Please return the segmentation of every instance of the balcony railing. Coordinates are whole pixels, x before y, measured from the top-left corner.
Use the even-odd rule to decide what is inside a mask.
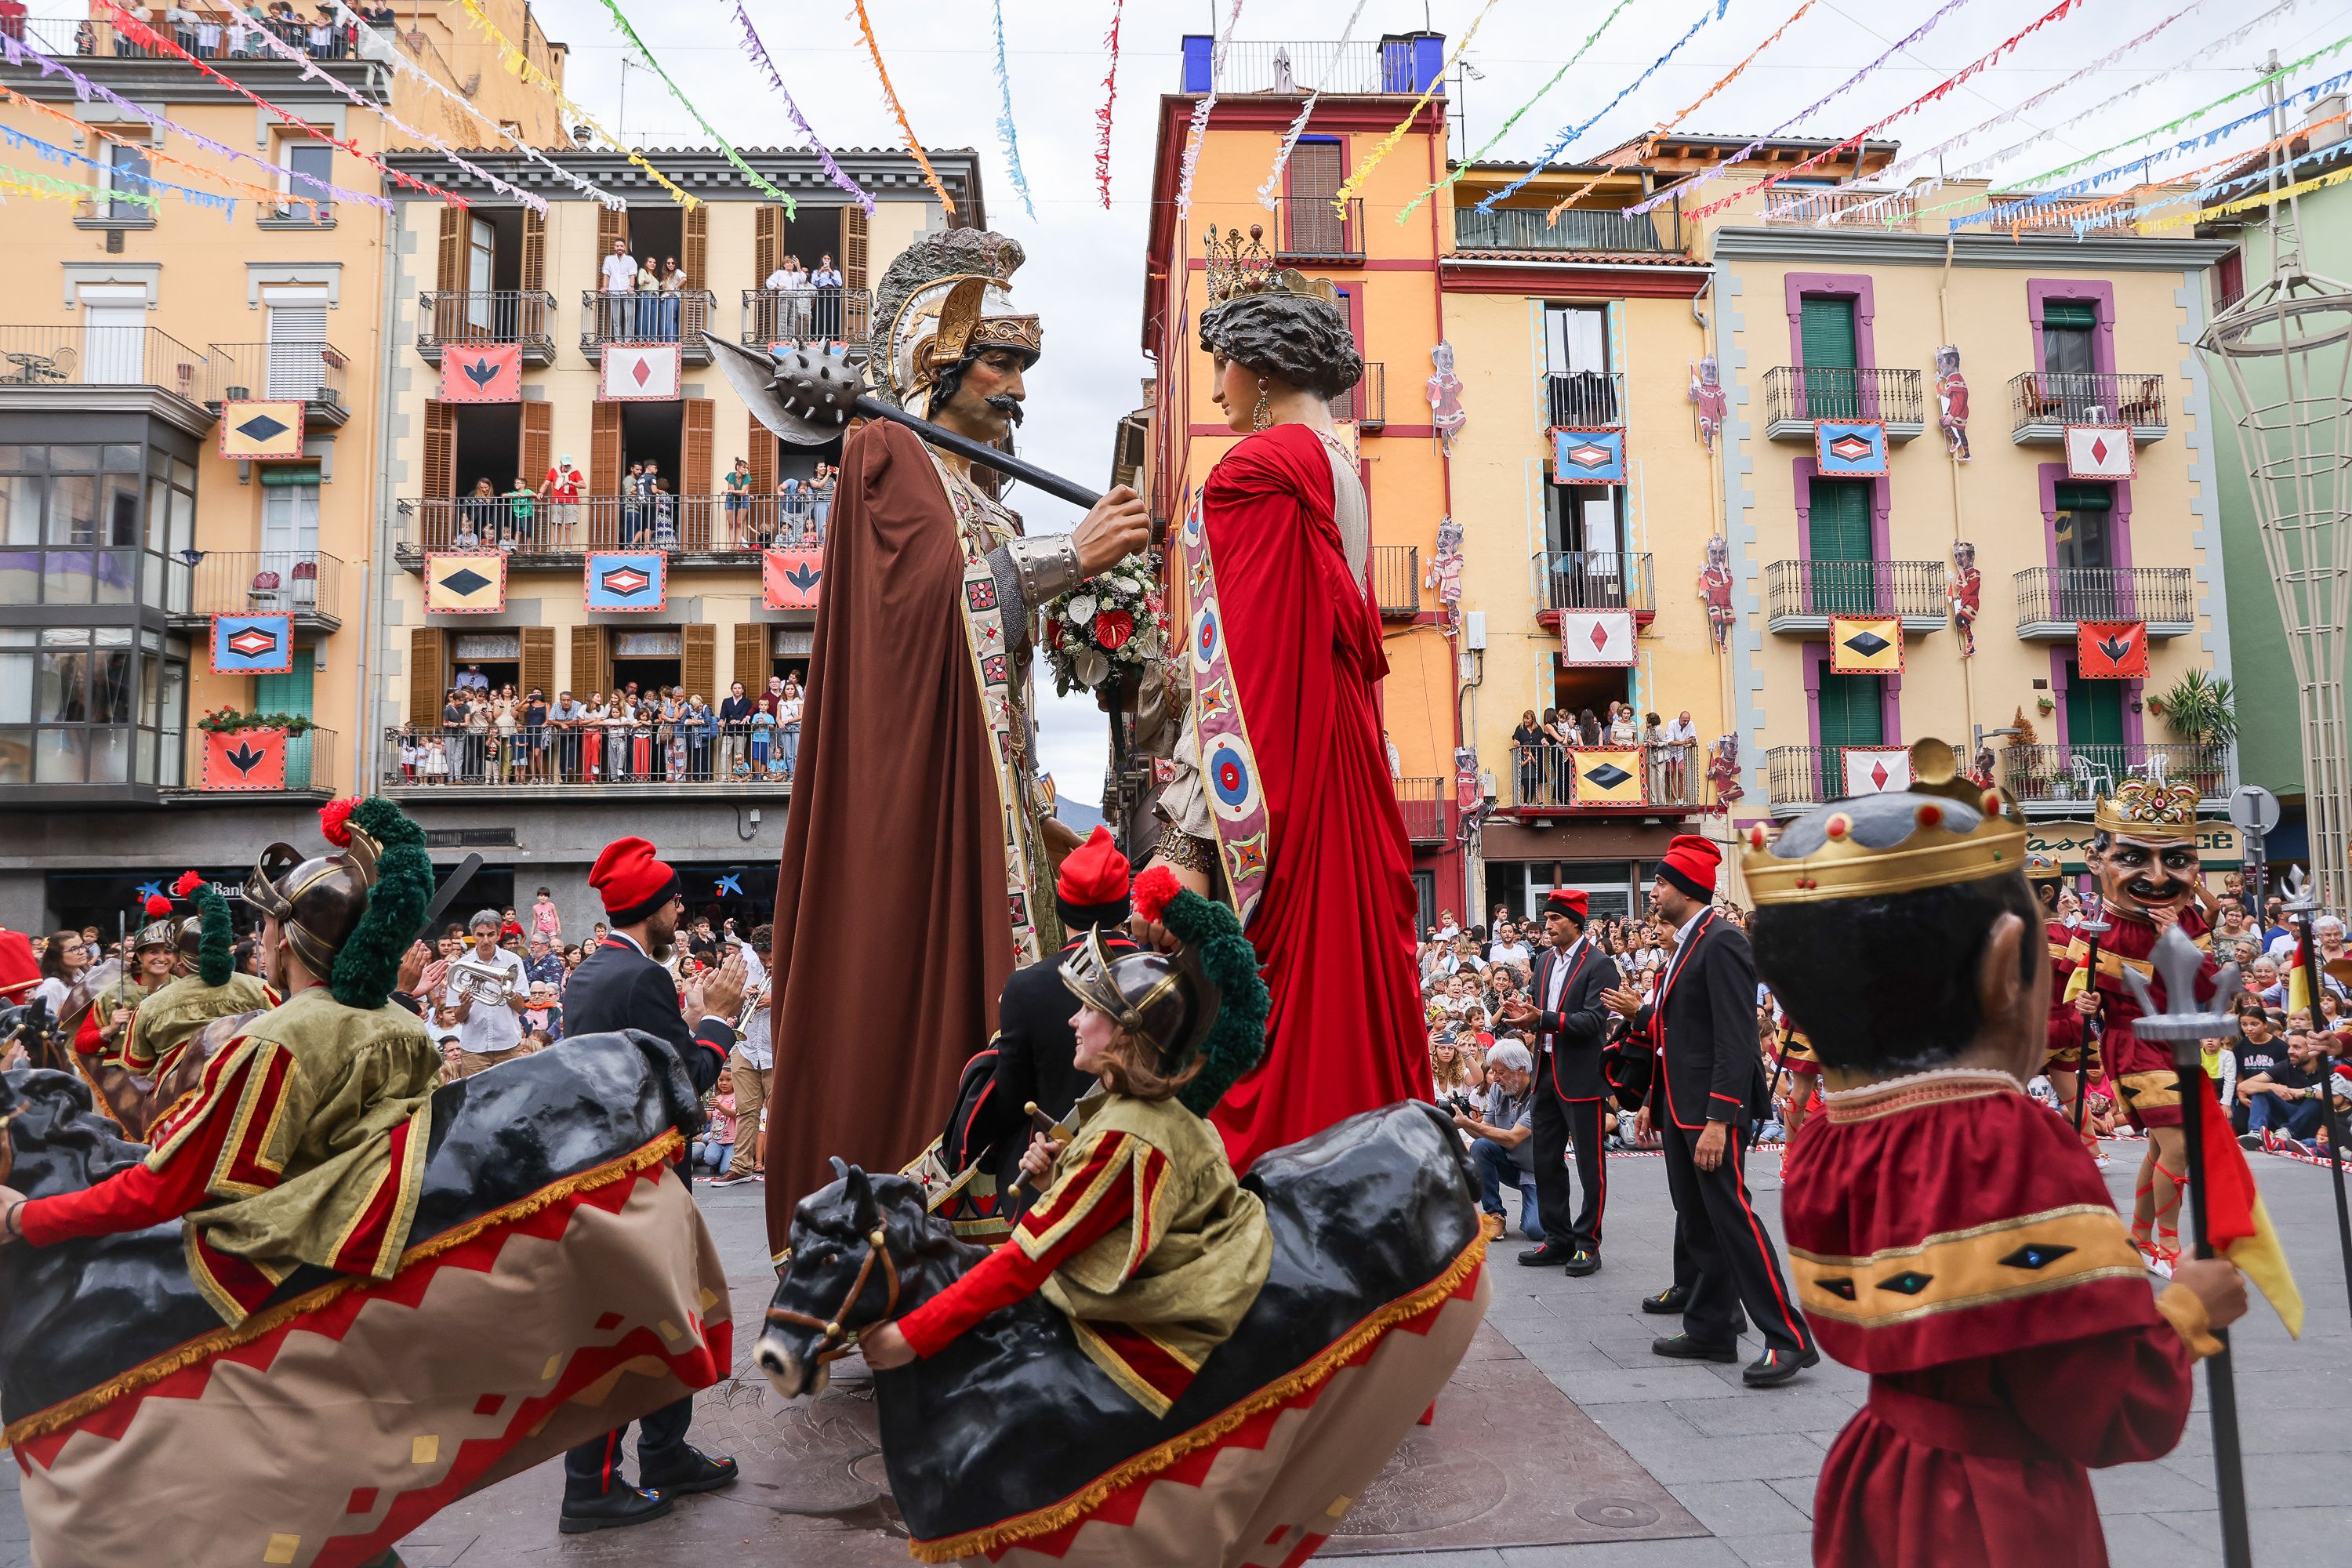
[[[200,405],[209,398],[209,356],[152,327],[75,325],[0,325],[0,389],[45,388],[65,391],[103,385],[156,387]]]
[[[1648,619],[1656,613],[1651,556],[1648,552],[1546,552],[1532,557],[1538,618],[1555,621],[1559,611],[1623,609],[1632,611],[1637,622]]]
[[[1394,788],[1410,841],[1418,845],[1441,845],[1449,842],[1448,810],[1454,796],[1453,780],[1434,777],[1410,777],[1396,779]]]
[[[1705,760],[1696,742],[1643,748],[1642,769],[1643,790],[1642,800],[1609,805],[1577,804],[1580,778],[1597,769],[1616,766],[1613,761],[1594,756],[1595,748],[1549,745],[1511,747],[1509,778],[1497,784],[1507,802],[1502,809],[1530,816],[1646,813],[1657,815],[1702,809],[1706,803]],[[1614,777],[1604,773],[1602,781],[1587,781],[1581,788],[1588,800],[1597,783]],[[1622,792],[1625,781],[1616,780],[1615,787]],[[1625,748],[1601,748],[1612,752]]]
[[[1781,560],[1767,566],[1767,601],[1769,629],[1775,632],[1824,631],[1832,616],[1893,616],[1901,617],[1906,629],[1926,630],[1944,626],[1948,616],[1945,564],[1932,561],[1878,561]]]
[[[57,57],[141,58],[169,58],[168,52],[136,44],[119,35],[111,21],[63,18],[26,18],[6,24],[7,29],[46,53]],[[227,8],[211,9],[184,7],[188,21],[169,23],[156,28],[191,55],[206,59],[276,58],[260,42],[246,39],[231,26],[231,13]],[[331,29],[323,42],[314,45],[304,21],[271,22],[271,30],[290,47],[317,59],[351,58],[355,55],[349,35],[341,27]],[[154,21],[164,23],[159,12]]]
[[[481,291],[425,291],[419,295],[420,310],[416,346],[426,361],[437,364],[444,348],[471,344],[519,343],[526,362],[541,366],[551,363],[554,352],[555,296],[545,290],[508,289]]]
[[[597,360],[606,343],[680,342],[686,363],[708,363],[709,354],[701,336],[710,326],[715,296],[708,289],[682,289],[673,293],[622,293],[586,289],[583,293],[582,352]]]
[[[351,416],[343,395],[348,359],[339,349],[322,342],[208,344],[210,369],[205,401],[216,409],[224,399],[302,400],[313,423],[341,426]]]
[[[1273,249],[1279,259],[1291,261],[1348,263],[1364,259],[1364,205],[1361,198],[1348,198],[1343,210],[1328,196],[1287,196],[1277,198]]]
[[[836,342],[863,346],[871,331],[871,292],[862,289],[772,289],[761,288],[742,290],[743,325],[740,341],[747,346],[763,348],[780,342]]]
[[[1385,425],[1385,386],[1384,363],[1368,361],[1363,363],[1363,375],[1356,386],[1330,400],[1329,406],[1333,417],[1338,420],[1355,422],[1368,431],[1382,429]]]
[[[340,626],[341,560],[332,554],[314,551],[205,552],[193,568],[193,590],[184,614],[193,620],[215,615],[288,615],[328,631]]]
[[[1234,41],[1227,45],[1222,72],[1214,75],[1215,85],[1223,94],[1268,94],[1301,96],[1317,88],[1328,95],[1419,94],[1433,79],[1443,52],[1415,47],[1433,40],[1404,37],[1384,41]],[[1197,95],[1211,90],[1214,41],[1204,35],[1184,38],[1179,91]]]
[[[2012,441],[2062,440],[2066,425],[2128,425],[2138,442],[2160,438],[2168,427],[2164,376],[2142,373],[2126,374],[2029,372],[2011,378]]]
[[[2228,749],[2172,742],[2121,742],[2117,743],[2011,745],[2000,753],[2000,781],[2024,806],[2089,810],[2103,784],[2110,786],[2136,774],[2145,777],[2152,761],[2168,782],[2195,784],[2201,800],[2217,804],[2229,793],[2230,756]]]
[[[404,726],[387,730],[382,754],[382,784],[396,795],[468,791],[546,796],[656,795],[681,791],[700,794],[789,794],[781,751],[763,744],[755,751],[749,725],[716,733],[683,723],[620,725],[591,721],[502,734],[496,730]]]
[[[1624,379],[1622,373],[1582,372],[1550,373],[1546,379],[1548,422],[1552,426],[1606,428],[1622,426],[1624,416]]]
[[[337,731],[315,727],[283,736],[284,767],[283,781],[278,790],[258,791],[243,786],[231,768],[228,779],[206,773],[205,744],[210,738],[201,730],[189,734],[190,777],[185,787],[205,794],[269,794],[334,793]]]
[[[1766,191],[1762,220],[1769,226],[1835,226],[1851,223],[1860,226],[1907,226],[1916,215],[1916,199],[1910,191],[1893,192],[1863,189],[1810,190],[1781,186]]]
[[[1915,437],[1924,427],[1921,374],[1916,369],[1778,366],[1765,372],[1765,406],[1768,437],[1796,437],[1811,440],[1812,426],[1821,421],[1874,421],[1885,425],[1890,439]]]
[[[1660,230],[1656,214],[1630,215],[1609,209],[1570,209],[1559,215],[1557,223],[1548,221],[1544,210],[1500,208],[1484,213],[1471,205],[1454,209],[1454,242],[1457,252],[1482,250],[1543,251],[1659,251],[1672,248]]]
[[[2073,639],[2082,621],[2146,621],[2151,636],[2182,636],[2194,630],[2196,607],[2192,568],[2183,567],[2110,568],[2063,568],[2035,567],[2014,574],[2016,634],[2022,638]]]
[[[638,499],[611,495],[586,496],[568,505],[534,500],[525,514],[507,497],[412,498],[398,502],[402,521],[398,549],[404,562],[413,564],[418,551],[504,547],[518,558],[575,558],[585,551],[659,548],[681,552],[734,554],[770,547],[823,543],[826,520],[818,519],[814,500],[805,494],[730,497],[722,493]]]
[[[1850,748],[1837,746],[1790,745],[1769,748],[1766,754],[1766,778],[1769,806],[1776,816],[1790,816],[1819,805],[1848,797],[1845,753]],[[1961,760],[1955,752],[1956,764]]]
[[[1374,546],[1371,551],[1371,574],[1375,600],[1382,617],[1412,619],[1419,613],[1422,584],[1418,546]]]

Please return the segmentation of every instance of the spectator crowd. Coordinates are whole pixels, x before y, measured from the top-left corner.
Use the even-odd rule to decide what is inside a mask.
[[[771,676],[768,689],[751,699],[739,680],[716,706],[679,686],[642,688],[632,680],[609,694],[592,691],[583,702],[563,689],[551,705],[539,687],[519,695],[512,682],[493,689],[478,667],[467,666],[446,691],[439,727],[404,725],[395,731],[400,783],[409,784],[650,784],[791,780],[796,769],[804,703],[797,673]]]

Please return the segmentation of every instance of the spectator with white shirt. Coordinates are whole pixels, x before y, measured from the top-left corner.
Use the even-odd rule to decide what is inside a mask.
[[[809,275],[796,256],[787,255],[763,282],[771,296],[771,331],[781,340],[794,341],[807,335]]]
[[[601,261],[600,269],[604,292],[604,335],[611,340],[625,340],[633,330],[633,300],[639,268],[622,239],[614,238],[610,254]]]
[[[842,336],[842,298],[844,280],[830,254],[823,255],[809,281],[815,293],[814,337],[820,341],[830,341]]]
[[[772,1091],[773,1071],[769,984],[765,967],[772,941],[773,926],[765,924],[753,928],[748,946],[738,943],[732,950],[745,956],[746,987],[740,1037],[730,1054],[728,1069],[731,1078],[738,1130],[730,1168],[713,1185],[734,1185],[749,1180],[764,1180],[761,1130],[762,1113]]]

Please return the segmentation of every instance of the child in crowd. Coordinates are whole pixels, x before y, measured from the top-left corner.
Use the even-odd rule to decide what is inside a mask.
[[[694,1146],[694,1161],[716,1173],[723,1173],[730,1163],[737,1134],[737,1119],[731,1069],[722,1069],[706,1103],[707,1124]]]
[[[551,949],[561,950],[563,946],[561,916],[549,888],[541,885],[536,891],[531,913],[530,929],[534,932],[547,938]]]

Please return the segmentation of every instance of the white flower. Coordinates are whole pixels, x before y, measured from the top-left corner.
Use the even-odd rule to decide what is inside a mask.
[[[1078,653],[1073,662],[1074,672],[1080,683],[1089,689],[1098,686],[1109,672],[1109,661],[1099,649],[1087,648]]]
[[[1073,596],[1068,602],[1066,608],[1066,617],[1071,624],[1076,626],[1086,626],[1091,622],[1098,607],[1097,596],[1089,594],[1081,594]]]
[[[1142,585],[1131,577],[1122,576],[1113,580],[1114,586],[1126,595],[1139,598],[1143,595]]]

